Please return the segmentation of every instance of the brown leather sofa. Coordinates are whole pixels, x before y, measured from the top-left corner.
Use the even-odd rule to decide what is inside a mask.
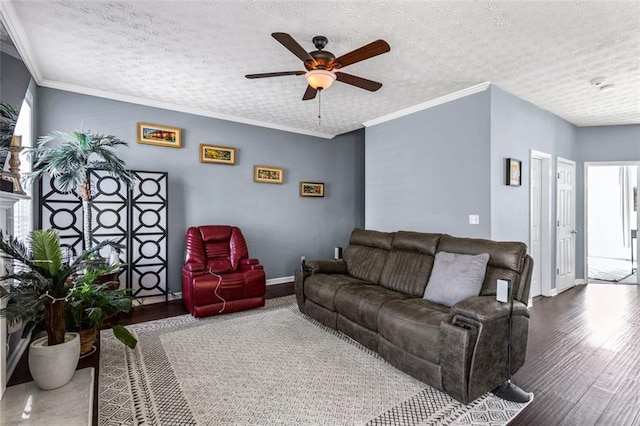
[[[341,261],[311,261],[301,270],[296,272],[295,289],[298,305],[301,311],[329,327],[340,331],[376,352],[394,366],[464,403],[468,403],[505,382],[507,377],[508,328],[509,304],[496,301],[497,278],[512,281],[514,300],[513,313],[513,343],[511,372],[515,373],[524,363],[528,337],[529,313],[527,306],[533,261],[526,253],[526,245],[518,242],[501,242],[479,239],[457,238],[449,235],[400,231],[392,233],[355,229]],[[475,255],[485,253],[490,255],[479,296],[467,298],[449,307],[422,299],[438,252],[443,252]]]
[[[209,226],[190,227],[187,231],[185,238],[186,247],[185,260],[182,270],[182,292],[183,302],[193,317],[203,317],[240,311],[264,306],[266,285],[265,272],[257,259],[249,258],[247,246],[241,231],[238,227],[219,225],[207,225]]]

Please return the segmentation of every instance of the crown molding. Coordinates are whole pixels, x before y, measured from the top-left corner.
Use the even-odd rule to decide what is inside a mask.
[[[15,47],[8,37],[6,38],[1,41],[0,42],[0,50],[1,52],[6,54],[17,59],[21,62],[22,62],[22,57],[21,59],[20,55]]]
[[[43,79],[39,85],[44,87],[98,97],[157,108],[185,113],[217,119],[266,128],[327,139],[333,139],[336,135],[318,132],[245,118],[231,115],[218,113],[191,107],[183,106],[165,102],[153,100],[96,89],[44,79]]]
[[[30,72],[34,80],[39,84],[43,79],[42,74],[32,54],[33,51],[28,40],[26,33],[19,20],[13,6],[10,2],[0,1],[0,20],[7,31],[16,49],[20,56],[22,61]]]
[[[485,82],[460,90],[426,102],[418,104],[414,106],[400,110],[396,112],[370,120],[363,123],[364,127],[370,127],[408,115],[424,110],[443,104],[468,96],[484,91],[492,84],[489,82]]]
[[[0,20],[4,25],[25,65],[30,72],[36,83],[40,86],[109,99],[191,114],[277,130],[327,139],[333,139],[335,135],[260,121],[256,120],[208,111],[196,108],[188,107],[105,91],[45,79],[34,58],[33,51],[29,43],[28,38],[11,2],[0,1]]]

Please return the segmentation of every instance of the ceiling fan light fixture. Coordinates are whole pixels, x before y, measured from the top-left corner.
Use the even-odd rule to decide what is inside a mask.
[[[330,87],[336,79],[336,75],[332,72],[325,70],[317,69],[319,70],[312,70],[305,73],[305,77],[309,86],[315,89],[320,90],[324,90]]]

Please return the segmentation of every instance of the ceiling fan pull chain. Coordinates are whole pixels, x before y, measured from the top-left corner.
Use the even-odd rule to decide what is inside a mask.
[[[320,128],[321,126],[321,96],[322,90],[319,90],[318,93],[318,122]]]

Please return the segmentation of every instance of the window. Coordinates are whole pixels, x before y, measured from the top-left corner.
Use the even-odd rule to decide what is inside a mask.
[[[18,201],[13,208],[13,234],[17,239],[25,240],[33,228],[33,202],[31,198],[33,195],[33,191],[31,187],[25,187],[24,190],[30,198]],[[22,136],[22,147],[33,147],[32,126],[32,109],[30,99],[25,99],[21,107],[14,134]],[[27,160],[25,153],[23,151],[20,155],[20,168],[19,170],[21,175],[27,172],[31,171],[31,162]]]

